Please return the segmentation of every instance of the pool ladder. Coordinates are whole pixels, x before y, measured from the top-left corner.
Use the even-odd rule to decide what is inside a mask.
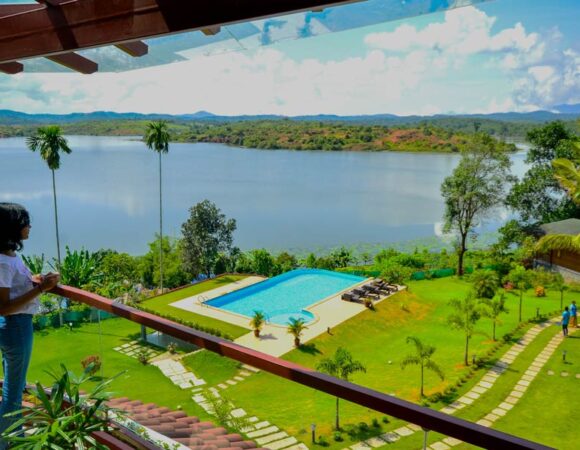
[[[205,303],[208,299],[208,298],[202,295],[198,295],[197,300],[198,304],[203,307],[206,307]]]

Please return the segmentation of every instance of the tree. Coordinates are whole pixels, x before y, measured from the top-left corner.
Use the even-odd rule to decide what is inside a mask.
[[[449,305],[456,311],[448,317],[448,324],[453,328],[463,331],[465,335],[465,344],[464,363],[467,367],[468,365],[469,342],[474,333],[475,324],[480,318],[479,308],[475,299],[472,295],[468,295],[463,301],[456,299],[450,300]]]
[[[441,192],[445,202],[445,232],[455,231],[459,232],[457,274],[462,277],[464,271],[463,263],[465,253],[467,249],[467,237],[479,223],[497,207],[502,204],[506,183],[511,180],[510,169],[511,163],[507,153],[493,142],[492,138],[484,135],[479,135],[477,144],[462,154],[461,160],[451,175],[445,179],[441,187]]]
[[[518,265],[508,273],[504,280],[512,284],[519,294],[519,322],[523,321],[522,320],[522,310],[523,296],[524,292],[532,286],[532,274],[522,266]]]
[[[402,265],[395,262],[387,262],[382,268],[380,277],[389,283],[402,285],[406,280],[410,278],[413,272],[414,271],[410,268]]]
[[[418,337],[408,336],[406,342],[415,344],[415,349],[416,351],[414,355],[408,355],[402,360],[401,365],[402,370],[409,365],[419,365],[421,370],[420,373],[420,397],[424,398],[424,370],[427,369],[436,373],[442,381],[445,378],[442,370],[431,358],[436,350],[435,346],[424,345]]]
[[[159,280],[161,292],[163,289],[163,250],[161,245],[163,241],[163,216],[162,193],[162,153],[168,153],[170,136],[168,128],[167,122],[163,121],[159,121],[155,122],[148,122],[144,138],[148,148],[158,153],[159,161],[159,230],[160,241],[159,252],[159,271],[160,275]]]
[[[496,341],[496,325],[501,323],[498,317],[502,314],[510,312],[505,306],[505,297],[503,293],[493,297],[492,299],[484,299],[482,303],[482,315],[491,319],[493,324],[493,328],[492,332],[493,340]]]
[[[354,360],[350,352],[342,347],[339,347],[331,358],[324,358],[316,365],[316,370],[323,372],[346,381],[348,381],[351,374],[358,372],[366,372],[366,369],[362,363]],[[336,406],[335,427],[336,431],[340,429],[339,412],[339,397],[336,397]]]
[[[563,310],[564,293],[568,288],[563,277],[560,273],[555,273],[554,276],[553,280],[551,284],[552,289],[556,290],[556,291],[560,292],[560,310]]]
[[[307,328],[303,319],[301,318],[297,319],[291,317],[289,320],[287,329],[288,333],[294,336],[294,343],[295,347],[300,347],[300,339],[303,332]]]
[[[496,272],[489,270],[475,270],[470,277],[470,281],[472,282],[474,291],[477,298],[484,298],[488,299],[493,298],[499,285],[499,278]]]
[[[259,337],[260,331],[262,328],[265,322],[266,318],[265,314],[261,311],[259,311],[255,310],[251,320],[250,325],[254,331],[254,333],[255,337]]]
[[[220,252],[232,253],[233,233],[236,228],[236,219],[228,219],[215,204],[208,200],[204,200],[190,208],[190,218],[182,225],[183,241],[183,264],[187,271],[197,277],[200,273],[204,273],[207,277],[211,275]]]
[[[567,129],[563,123],[556,121],[531,130],[527,135],[527,140],[531,143],[531,147],[527,155],[526,162],[530,167],[522,179],[515,183],[505,201],[513,210],[517,211],[523,222],[540,222],[545,223],[579,216],[580,212],[578,207],[565,195],[565,191],[554,176],[555,171],[552,162],[559,158],[574,159],[576,151],[573,141],[573,136]]]
[[[27,140],[27,145],[30,150],[34,152],[38,150],[42,159],[46,162],[52,174],[53,199],[55,222],[57,250],[57,260],[60,264],[61,259],[58,218],[57,198],[56,194],[55,173],[60,167],[60,151],[69,154],[72,152],[65,137],[62,134],[62,129],[58,126],[48,126],[39,128],[34,135],[30,136]]]
[[[160,271],[160,254],[158,249],[162,248],[164,264],[164,282],[166,287],[171,288],[182,286],[190,282],[192,278],[182,266],[183,243],[176,239],[165,236],[162,240],[157,234],[156,239],[148,244],[149,248],[149,252],[138,259],[138,268],[141,279],[144,284],[148,286],[159,286],[161,274]]]
[[[275,266],[275,262],[271,254],[267,250],[263,249],[256,249],[249,252],[252,258],[253,264],[253,272],[260,275],[267,276],[271,276],[276,269]]]

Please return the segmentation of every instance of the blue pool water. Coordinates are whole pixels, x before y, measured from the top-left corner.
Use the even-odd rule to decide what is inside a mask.
[[[314,319],[314,315],[302,309],[304,308],[363,281],[363,277],[317,269],[297,269],[248,287],[205,302],[208,305],[251,317],[255,311],[263,311],[270,322],[282,325],[287,324],[290,318],[301,318],[308,322]]]

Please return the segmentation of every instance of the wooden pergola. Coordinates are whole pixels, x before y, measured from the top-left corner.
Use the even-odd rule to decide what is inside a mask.
[[[34,4],[0,4],[0,72],[15,74],[23,71],[24,67],[20,61],[31,58],[43,57],[80,73],[89,74],[98,71],[98,63],[81,55],[76,51],[106,46],[113,46],[133,57],[139,57],[148,53],[148,47],[144,39],[198,30],[207,35],[216,34],[225,25],[305,11],[320,11],[326,8],[355,2],[361,0],[36,0]]]

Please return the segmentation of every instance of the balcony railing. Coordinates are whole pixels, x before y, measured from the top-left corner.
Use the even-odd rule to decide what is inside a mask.
[[[118,316],[161,332],[221,355],[252,366],[281,377],[374,410],[419,425],[424,429],[437,432],[480,447],[494,449],[525,449],[532,450],[549,449],[549,447],[442,413],[368,388],[344,381],[302,366],[242,346],[227,340],[210,335],[171,321],[83,290],[66,286],[59,286],[50,292]]]

